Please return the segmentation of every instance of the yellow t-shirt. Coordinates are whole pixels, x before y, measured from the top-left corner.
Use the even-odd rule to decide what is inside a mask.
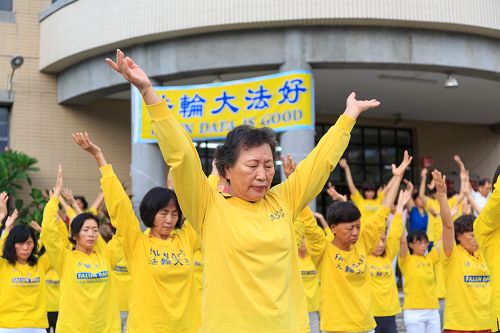
[[[46,256],[39,257],[38,263],[34,266],[27,264],[21,264],[17,263],[13,266],[4,258],[0,256],[0,328],[44,328],[48,327],[46,311],[46,301],[45,278],[46,273],[49,269],[50,265]]]
[[[204,258],[204,271],[202,309],[202,333],[220,332],[242,333],[249,332],[300,333],[308,331],[307,305],[298,265],[298,258],[293,227],[293,223],[299,213],[322,189],[329,175],[347,147],[354,120],[347,116],[341,116],[337,122],[320,141],[316,147],[297,167],[294,173],[282,183],[270,189],[263,199],[253,203],[236,197],[226,196],[211,188],[202,170],[198,154],[188,134],[172,114],[164,101],[149,107],[151,127],[156,135],[165,161],[171,168],[172,178],[183,213],[201,235]]]
[[[113,237],[109,242],[107,246],[112,248],[111,252],[113,253],[114,257],[112,261],[111,281],[112,281],[114,288],[113,288],[116,292],[116,298],[118,302],[118,307],[121,312],[127,312],[128,308],[130,289],[131,276],[128,270],[127,262],[125,256],[123,249],[117,238]]]
[[[496,180],[495,189],[489,198],[487,203],[484,207],[474,223],[474,234],[475,238],[478,243],[480,250],[483,255],[490,272],[492,293],[491,298],[492,306],[495,310],[494,326],[492,323],[492,331],[500,331],[500,247],[497,245],[500,244],[500,177]]]
[[[60,286],[59,315],[56,329],[58,333],[75,333],[92,332],[115,333],[121,332],[120,316],[112,285],[109,279],[109,273],[111,269],[109,252],[96,249],[90,255],[76,250],[72,251],[66,248],[64,242],[61,238],[56,221],[59,202],[58,198],[51,198],[45,207],[43,221],[43,229],[40,237],[44,244],[51,263],[61,279]]]
[[[385,229],[385,222],[390,212],[389,208],[381,206],[378,211],[363,223],[361,228],[360,237],[350,251],[344,251],[339,249],[332,243],[327,242],[322,229],[317,226],[317,234],[323,234],[322,238],[318,237],[316,242],[310,241],[308,245],[308,252],[316,263],[320,273],[320,285],[322,298],[320,310],[321,330],[326,331],[359,332],[373,330],[376,325],[371,310],[371,287],[367,263],[368,256],[373,250]],[[306,227],[306,235],[311,234]]]
[[[167,240],[145,235],[141,231],[139,222],[134,213],[131,202],[122,185],[114,173],[111,165],[106,165],[100,168],[101,174],[101,186],[104,192],[104,199],[113,225],[117,230],[116,237],[122,246],[131,276],[127,328],[127,333],[142,332],[188,333],[198,332],[199,324],[199,303],[194,278],[193,253],[197,237],[189,222],[185,221],[181,229],[174,229]]]
[[[392,220],[386,240],[386,250],[384,256],[377,256],[369,255],[367,260],[369,269],[372,297],[372,312],[375,317],[393,316],[401,312],[401,308],[392,263],[400,248],[400,240],[403,230],[403,223],[401,214],[396,214]]]
[[[399,257],[398,261],[403,277],[404,300],[403,309],[439,309],[439,303],[436,291],[436,284],[434,266],[439,259],[439,255],[434,247],[426,256],[413,255],[408,253],[406,257]]]
[[[447,290],[451,290],[446,296],[444,319],[444,329],[468,331],[485,330],[491,328],[491,294],[490,273],[483,256],[479,250],[474,253],[474,255],[470,255],[462,246],[454,244],[450,258],[442,251],[441,256],[445,272]]]
[[[383,192],[379,193],[375,199],[365,199],[358,190],[351,194],[350,198],[360,211],[361,213],[361,221],[364,221],[373,215],[378,209],[380,207],[384,197]]]

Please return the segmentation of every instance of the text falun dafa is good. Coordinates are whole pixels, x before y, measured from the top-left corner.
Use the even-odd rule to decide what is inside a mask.
[[[159,97],[166,101],[168,107],[176,118],[190,135],[193,140],[210,140],[224,138],[230,130],[239,125],[246,124],[258,127],[269,127],[278,132],[302,128],[314,129],[314,86],[311,71],[290,71],[277,74],[241,80],[198,85],[169,87],[170,86],[154,86]],[[138,91],[134,89],[133,103],[136,103],[135,136],[137,142],[156,142],[154,134],[151,130],[147,108]]]

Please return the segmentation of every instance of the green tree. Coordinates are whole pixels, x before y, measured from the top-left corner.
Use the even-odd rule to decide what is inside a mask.
[[[17,151],[8,150],[0,154],[0,191],[4,191],[8,193],[9,197],[9,208],[17,208],[19,212],[19,216],[18,221],[22,223],[28,223],[32,220],[36,220],[39,224],[41,222],[46,201],[41,190],[33,187],[30,173],[39,171],[39,168],[35,166],[38,162],[35,158],[31,157],[24,153]],[[20,198],[19,191],[23,190],[23,186],[27,183],[29,187],[30,202],[26,203]]]

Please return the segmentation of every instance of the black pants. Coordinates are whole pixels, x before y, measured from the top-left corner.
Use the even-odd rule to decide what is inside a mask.
[[[58,317],[58,312],[47,312],[47,315],[49,326],[47,329],[47,332],[50,333],[50,328],[53,328],[54,333],[57,330],[55,330]]]
[[[377,325],[375,329],[375,333],[397,333],[396,316],[387,316],[383,317],[374,317],[375,320]]]

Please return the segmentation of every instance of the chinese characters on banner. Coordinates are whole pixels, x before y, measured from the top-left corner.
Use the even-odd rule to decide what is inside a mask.
[[[230,130],[239,125],[247,124],[259,127],[268,126],[277,132],[300,128],[307,128],[314,129],[314,91],[312,75],[310,71],[291,71],[278,74],[242,80],[201,85],[170,87],[154,87],[158,95],[164,100],[177,119],[194,140],[207,140],[224,138]],[[151,130],[147,109],[138,91],[134,88],[132,100],[135,118],[134,138],[135,142],[157,142]]]

